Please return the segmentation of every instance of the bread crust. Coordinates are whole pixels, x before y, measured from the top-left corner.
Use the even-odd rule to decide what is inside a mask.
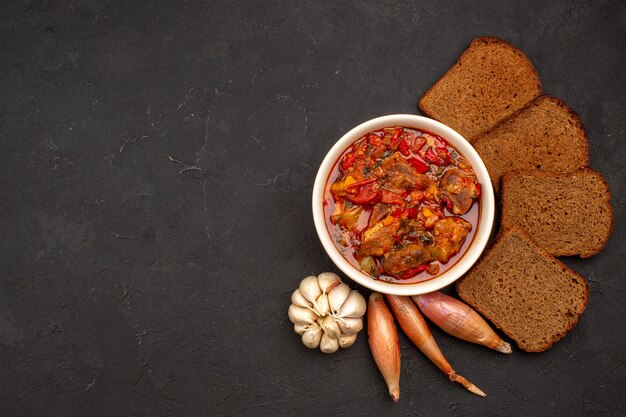
[[[433,118],[438,120],[437,112],[429,105],[429,101],[434,93],[436,91],[448,81],[451,75],[460,70],[466,60],[474,53],[475,49],[483,45],[498,45],[511,51],[519,57],[521,62],[532,78],[531,83],[536,85],[537,91],[537,95],[541,94],[541,83],[537,72],[529,58],[520,49],[508,42],[500,38],[491,36],[484,36],[473,39],[467,48],[458,59],[425,93],[418,102],[418,106],[421,111],[429,117]],[[485,130],[492,126],[487,126]]]
[[[585,139],[585,151],[587,158],[587,165],[589,161],[589,145],[588,134],[580,117],[577,112],[570,108],[564,101],[557,97],[547,94],[541,94],[521,108],[498,122],[493,126],[482,132],[468,139],[473,146],[477,146],[479,142],[497,130],[503,125],[505,125],[516,118],[519,114],[523,113],[530,108],[541,105],[542,101],[547,100],[552,101],[560,107],[565,108],[582,134]]]
[[[585,258],[597,253],[606,246],[614,230],[615,222],[609,186],[602,174],[588,167],[589,161],[589,137],[580,116],[559,98],[541,93],[541,83],[534,65],[519,48],[497,37],[486,36],[473,39],[457,60],[424,94],[418,101],[418,107],[425,115],[451,125],[477,148],[489,135],[496,134],[508,135],[503,143],[514,146],[518,128],[524,126],[524,119],[500,132],[496,132],[525,112],[548,101],[567,112],[565,116],[557,115],[567,121],[567,127],[546,123],[545,132],[538,130],[529,135],[529,146],[550,132],[560,137],[570,133],[568,129],[574,129],[572,138],[561,145],[545,144],[549,151],[544,156],[559,155],[556,160],[537,154],[532,158],[539,158],[537,170],[529,168],[508,171],[510,164],[493,164],[493,168],[500,177],[498,182],[501,192],[514,176],[525,175],[541,178],[574,178],[578,175],[591,175],[600,180],[607,191],[600,204],[609,214],[607,235],[594,240],[595,247],[590,251],[582,250],[579,256]],[[520,225],[506,224],[504,201],[499,206],[502,212],[500,230],[483,255],[470,271],[456,283],[455,287],[460,297],[473,306],[497,327],[515,341],[520,349],[530,352],[546,351],[575,327],[589,301],[589,286],[584,277],[566,266],[540,245]],[[524,343],[514,338],[506,328],[506,324],[519,334],[519,328],[508,315],[504,325],[495,321],[479,304],[487,305],[489,300],[483,300],[484,293],[478,292],[475,304],[469,295],[462,292],[474,272],[479,270],[490,260],[504,259],[505,253],[496,254],[497,249],[515,234],[530,245],[519,250],[533,252],[551,265],[540,263],[541,268],[556,268],[582,284],[583,288],[575,289],[577,313],[567,323],[566,328],[551,335],[546,335],[547,340],[537,339],[530,343]],[[493,79],[486,71],[480,72],[478,64],[486,57],[490,69],[497,69],[502,62],[501,83],[479,92],[468,87],[468,81],[476,81],[475,85],[483,86]],[[506,98],[514,110],[509,115],[499,104]],[[467,108],[467,114],[455,116],[453,106]],[[524,273],[525,269],[521,261],[512,265],[514,270]],[[497,48],[480,51],[485,45],[505,48],[516,56]],[[548,117],[556,115],[557,109],[548,108],[544,114]],[[512,62],[519,68],[518,76],[510,72]],[[527,95],[517,96],[521,86],[527,86]],[[494,147],[499,137],[495,136],[493,141],[486,142],[485,146]],[[568,143],[573,144],[572,153],[563,153],[567,148]],[[599,230],[605,231],[608,223],[602,223]],[[527,164],[526,160],[520,159],[518,166]],[[452,97],[450,106],[446,106],[447,97]],[[518,148],[521,158],[526,148]],[[538,108],[537,118],[545,117]],[[561,277],[555,270],[547,269],[556,276]],[[512,80],[507,91],[506,80]],[[477,97],[485,101],[476,103]],[[522,102],[534,95],[527,103]],[[495,268],[484,272],[490,274]],[[455,96],[457,87],[459,95]],[[487,275],[486,280],[493,278]],[[556,170],[569,171],[564,173]]]
[[[487,158],[486,152],[489,147],[497,146],[496,140],[494,143],[486,142],[494,135],[499,135],[501,130],[515,124],[516,120],[535,107],[539,107],[548,101],[563,109],[577,130],[581,140],[576,143],[579,148],[576,153],[581,159],[574,171],[589,165],[589,141],[587,132],[578,114],[559,98],[545,94],[539,96],[514,113],[500,121],[494,126],[474,137],[469,139],[473,146],[481,156]],[[500,191],[501,181],[502,176],[509,171],[505,171],[499,178],[493,178],[494,173],[489,173],[492,177],[492,183],[496,191]],[[548,169],[548,172],[574,172],[570,169],[561,171]],[[544,170],[536,170],[533,172],[546,172],[544,166]],[[486,159],[486,163],[490,162]]]
[[[573,179],[580,175],[591,175],[601,182],[606,190],[603,203],[609,214],[609,228],[600,246],[592,248],[588,251],[569,252],[556,254],[555,256],[578,256],[583,259],[588,258],[600,252],[607,244],[614,230],[615,224],[615,217],[611,202],[612,197],[609,184],[601,173],[588,166],[570,173],[565,173],[543,172],[523,170],[515,170],[507,172],[501,179],[501,186],[502,196],[504,196],[504,192],[510,182],[515,178],[521,176],[528,176],[538,178],[568,178]],[[513,227],[514,225],[507,222],[505,202],[501,197],[501,228]],[[522,226],[518,227],[523,230]]]
[[[457,293],[462,299],[473,307],[516,343],[519,348],[527,352],[542,352],[547,350],[569,333],[577,324],[581,316],[588,304],[590,296],[589,285],[584,277],[568,267],[538,245],[523,229],[518,226],[512,226],[507,228],[503,227],[500,230],[488,252],[479,259],[478,263],[455,284],[455,289]],[[468,279],[473,271],[479,268],[494,256],[495,249],[514,233],[518,234],[527,240],[531,247],[544,258],[555,266],[575,276],[584,286],[583,296],[584,296],[582,307],[576,316],[564,330],[555,334],[548,342],[547,344],[536,349],[522,344],[502,325],[495,320],[476,303],[475,303],[463,293],[463,285]]]

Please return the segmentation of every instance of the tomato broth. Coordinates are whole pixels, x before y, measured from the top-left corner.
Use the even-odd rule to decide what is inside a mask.
[[[403,127],[392,127],[371,132],[358,139],[338,158],[326,182],[323,205],[326,226],[336,247],[353,266],[376,279],[395,283],[410,284],[431,279],[451,268],[463,255],[471,243],[478,226],[481,187],[469,162],[443,138],[426,131]]]

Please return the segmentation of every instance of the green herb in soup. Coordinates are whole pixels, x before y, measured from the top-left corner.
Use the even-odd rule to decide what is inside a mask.
[[[440,274],[462,255],[469,243],[477,226],[481,187],[471,166],[455,149],[439,136],[410,128],[394,127],[368,133],[346,150],[335,164],[326,185],[324,208],[327,226],[338,248],[351,263],[373,277],[389,281],[416,282]]]

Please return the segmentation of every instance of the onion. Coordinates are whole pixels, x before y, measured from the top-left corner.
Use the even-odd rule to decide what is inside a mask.
[[[388,387],[389,393],[392,399],[397,402],[400,397],[400,388],[399,384],[400,376],[400,368],[401,358],[397,332],[392,316],[381,294],[377,293],[372,293],[369,299],[367,312],[368,334],[370,348],[375,361]]]
[[[403,296],[399,296],[387,295],[386,297],[400,325],[404,332],[415,345],[419,349],[442,371],[447,374],[450,380],[454,382],[458,382],[471,392],[482,397],[487,396],[484,392],[463,377],[456,374],[441,352],[428,327],[425,321],[414,302],[409,297]]]

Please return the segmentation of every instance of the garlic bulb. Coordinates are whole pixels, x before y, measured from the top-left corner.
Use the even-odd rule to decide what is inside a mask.
[[[362,295],[342,282],[335,273],[325,272],[316,277],[311,275],[303,279],[298,288],[292,294],[288,315],[290,320],[294,325],[294,331],[302,337],[303,344],[312,350],[318,348],[325,353],[334,353],[340,348],[350,347],[355,341],[358,333],[363,327],[363,316],[367,307],[366,302]]]

